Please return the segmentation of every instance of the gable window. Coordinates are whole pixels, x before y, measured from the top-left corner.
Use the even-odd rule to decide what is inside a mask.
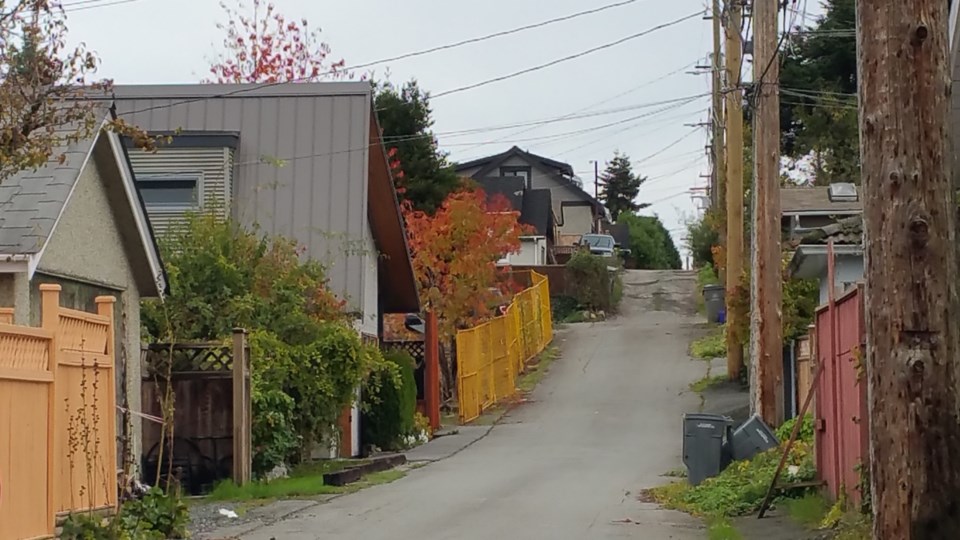
[[[532,168],[523,166],[502,166],[500,169],[500,176],[503,177],[518,176],[523,178],[526,189],[531,189],[531,180]]]
[[[167,174],[145,174],[137,175],[137,185],[147,209],[164,210],[187,210],[199,208],[201,204],[200,195],[201,174],[197,173],[171,173]]]

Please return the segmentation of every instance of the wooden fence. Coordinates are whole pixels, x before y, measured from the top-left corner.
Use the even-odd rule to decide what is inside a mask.
[[[151,344],[143,349],[144,370],[141,391],[144,412],[153,417],[164,417],[161,402],[169,384],[174,398],[173,441],[166,440],[160,453],[162,424],[149,421],[143,423],[143,454],[141,461],[146,481],[153,484],[159,476],[174,475],[187,492],[196,495],[208,491],[218,481],[229,478],[242,485],[250,480],[252,459],[251,433],[250,357],[244,330],[236,330],[231,343],[203,343]]]
[[[524,369],[526,361],[545,349],[552,339],[552,320],[550,306],[549,283],[547,277],[531,271],[530,276],[533,285],[516,295],[505,313],[473,328],[458,331],[456,336],[457,354],[459,414],[462,422],[471,421],[499,400],[513,395],[516,391],[515,377]]]
[[[0,538],[33,538],[53,535],[57,514],[113,507],[117,502],[116,410],[113,333],[113,296],[96,297],[97,314],[61,308],[59,304],[60,285],[41,284],[41,328],[10,325],[12,314],[6,308],[0,315]]]

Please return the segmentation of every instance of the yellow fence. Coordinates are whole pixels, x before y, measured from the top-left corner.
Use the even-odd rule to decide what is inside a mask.
[[[552,324],[548,277],[530,271],[532,286],[515,296],[505,314],[473,328],[456,332],[457,350],[459,413],[461,422],[467,422],[476,418],[485,410],[500,400],[516,393],[516,378],[523,370],[527,361],[544,350],[552,339]]]
[[[59,285],[41,285],[42,327],[35,328],[12,325],[12,313],[7,309],[0,310],[0,538],[32,538],[53,536],[56,514],[115,506],[117,496],[117,470],[113,332],[113,297],[97,297],[98,314],[59,308]]]

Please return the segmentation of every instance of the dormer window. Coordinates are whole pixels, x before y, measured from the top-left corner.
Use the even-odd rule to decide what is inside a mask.
[[[852,183],[834,183],[829,185],[828,190],[828,194],[830,202],[854,202],[858,201],[858,192],[856,186]]]

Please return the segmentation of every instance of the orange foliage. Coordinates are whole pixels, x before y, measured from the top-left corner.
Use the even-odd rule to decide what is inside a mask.
[[[240,13],[246,7],[238,0],[236,9],[220,3],[229,18],[227,24],[218,24],[218,28],[226,33],[224,44],[225,49],[209,69],[215,78],[205,82],[224,83],[258,83],[303,82],[346,76],[344,60],[329,63],[330,46],[319,38],[320,28],[311,29],[306,19],[290,20],[276,11],[272,3],[266,4],[261,0],[253,0],[252,16]]]
[[[415,271],[420,287],[421,301],[425,309],[437,312],[440,333],[451,336],[455,330],[489,318],[507,291],[503,290],[498,275],[497,261],[520,248],[520,237],[526,230],[518,221],[519,213],[511,209],[508,201],[502,196],[488,197],[482,189],[464,189],[450,194],[433,216],[416,210],[407,202],[402,203]]]

